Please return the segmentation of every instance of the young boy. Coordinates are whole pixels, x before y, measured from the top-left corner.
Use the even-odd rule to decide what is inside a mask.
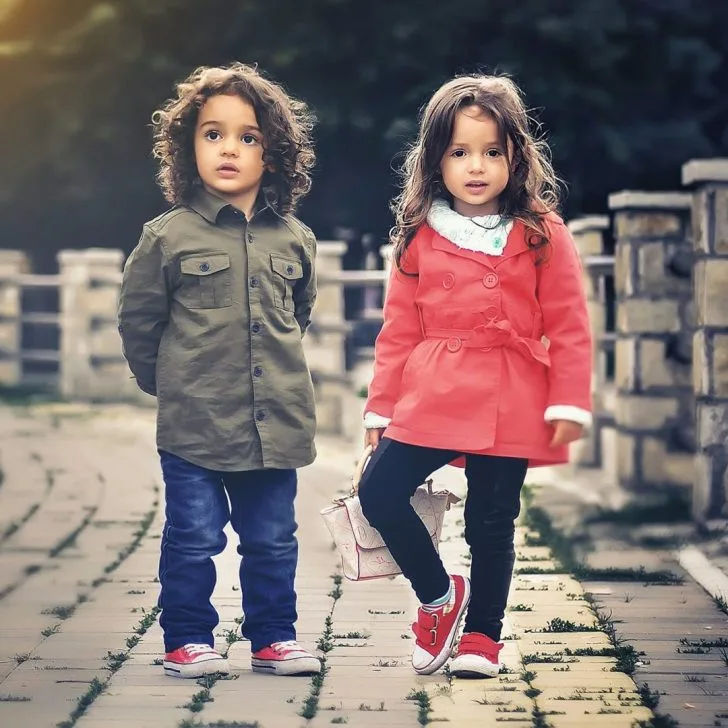
[[[301,343],[316,296],[314,234],[291,214],[299,198],[309,190],[314,156],[310,134],[313,123],[306,106],[252,68],[238,63],[224,68],[199,68],[177,87],[177,95],[153,115],[159,184],[173,208],[145,225],[140,241],[125,265],[119,309],[119,328],[126,358],[141,390],[158,397],[157,442],[165,485],[166,519],[161,544],[159,601],[166,653],[163,664],[166,675],[187,678],[228,671],[227,662],[213,647],[218,616],[210,601],[217,576],[212,557],[223,551],[227,540],[222,530],[229,520],[240,539],[240,580],[245,618],[242,634],[251,641],[253,669],[278,675],[316,674],[321,662],[295,642],[297,545],[294,506],[297,484],[296,469],[314,461],[315,412],[312,384]]]

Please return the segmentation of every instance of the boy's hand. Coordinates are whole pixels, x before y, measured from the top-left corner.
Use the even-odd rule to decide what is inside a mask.
[[[570,443],[581,438],[584,430],[583,426],[575,422],[566,420],[555,420],[551,423],[554,428],[554,434],[549,447],[556,447]]]
[[[365,446],[371,446],[372,450],[376,449],[383,434],[385,428],[368,428],[365,432],[365,439],[364,437]]]

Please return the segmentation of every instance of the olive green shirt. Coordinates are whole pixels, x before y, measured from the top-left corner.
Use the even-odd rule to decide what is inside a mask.
[[[301,341],[316,297],[315,256],[316,242],[312,232],[292,215],[281,216],[266,203],[248,222],[243,213],[200,187],[188,205],[177,206],[144,225],[140,241],[125,263],[118,314],[119,326],[125,356],[141,390],[157,396],[157,447],[206,468],[223,471],[302,467],[314,461],[315,406],[313,388]]]

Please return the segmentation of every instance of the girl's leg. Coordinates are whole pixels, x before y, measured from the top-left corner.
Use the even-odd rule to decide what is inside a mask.
[[[503,619],[515,560],[514,545],[515,521],[520,511],[520,492],[525,479],[528,464],[526,459],[489,456],[467,455],[466,460],[466,475],[468,483],[468,493],[465,506],[465,538],[471,550],[471,598],[463,631],[483,634],[496,642],[500,639]]]
[[[410,499],[416,490],[431,473],[451,461],[458,454],[451,451],[433,449],[402,443],[385,437],[380,441],[365,471],[360,484],[359,495],[363,513],[371,525],[379,531],[403,574],[410,581],[419,600],[425,604],[435,601],[449,591],[449,577],[435,548],[426,528],[411,506]]]

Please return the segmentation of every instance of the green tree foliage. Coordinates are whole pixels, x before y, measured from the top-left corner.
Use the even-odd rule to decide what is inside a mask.
[[[478,69],[508,72],[521,84],[552,145],[555,165],[570,189],[565,206],[568,215],[603,211],[609,191],[626,188],[662,189],[679,187],[679,166],[690,157],[728,155],[728,4],[707,0],[469,0],[391,2],[384,0],[245,0],[0,0],[0,71],[3,93],[0,121],[0,246],[27,248],[47,268],[60,247],[117,246],[129,250],[135,242],[142,222],[166,206],[154,185],[149,122],[151,112],[170,94],[173,84],[197,65],[241,61],[256,63],[315,108],[320,121],[317,131],[319,162],[314,189],[300,213],[325,238],[337,224],[384,235],[390,223],[387,204],[395,189],[391,166],[414,132],[418,110],[437,85],[454,74]]]

